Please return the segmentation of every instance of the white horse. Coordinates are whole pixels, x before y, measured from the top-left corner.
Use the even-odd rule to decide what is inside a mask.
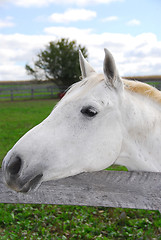
[[[80,65],[83,79],[79,82],[73,85],[47,118],[41,123],[32,129],[22,137],[8,153],[4,159],[2,166],[5,180],[8,186],[17,191],[26,192],[39,186],[41,182],[54,179],[58,179],[78,174],[84,172],[98,171],[106,168],[113,164],[125,165],[129,170],[152,171],[156,172],[161,171],[161,92],[146,84],[121,79],[117,71],[113,57],[109,51],[105,48],[104,74],[98,74],[83,57],[80,52]]]

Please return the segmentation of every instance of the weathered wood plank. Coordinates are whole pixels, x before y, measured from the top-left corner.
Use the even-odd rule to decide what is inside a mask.
[[[130,208],[145,209],[156,210],[161,209],[161,173],[135,172],[127,172],[107,171],[103,171],[91,173],[85,173],[72,177],[55,181],[51,181],[43,183],[35,192],[27,193],[28,194],[21,193],[17,193],[7,188],[4,184],[2,178],[2,172],[0,169],[0,203],[27,203],[50,204],[77,205],[98,206],[111,207]]]

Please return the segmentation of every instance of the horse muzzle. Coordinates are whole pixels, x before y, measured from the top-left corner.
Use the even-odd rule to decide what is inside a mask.
[[[43,173],[37,170],[33,170],[33,168],[30,172],[29,170],[24,173],[23,168],[24,167],[23,160],[19,155],[13,154],[12,155],[8,154],[7,154],[3,161],[2,166],[3,175],[4,181],[7,185],[9,187],[14,190],[18,192],[26,192],[37,189],[40,185],[42,181]]]

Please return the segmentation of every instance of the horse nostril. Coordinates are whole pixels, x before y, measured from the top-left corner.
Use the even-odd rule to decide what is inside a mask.
[[[13,159],[14,158],[12,158],[9,163],[7,167],[7,171],[12,175],[17,175],[19,172],[21,168],[22,162],[21,158],[17,156]]]

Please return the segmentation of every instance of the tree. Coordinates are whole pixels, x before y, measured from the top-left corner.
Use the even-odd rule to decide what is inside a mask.
[[[34,63],[34,68],[27,64],[25,67],[28,74],[33,76],[35,80],[50,80],[54,81],[56,85],[60,88],[68,87],[69,86],[75,82],[79,80],[80,75],[79,58],[79,49],[80,49],[85,57],[87,57],[87,50],[86,48],[79,45],[77,47],[76,41],[70,41],[67,39],[62,38],[62,39],[57,41],[51,42],[46,46],[45,50],[41,50],[37,55],[37,59]]]

